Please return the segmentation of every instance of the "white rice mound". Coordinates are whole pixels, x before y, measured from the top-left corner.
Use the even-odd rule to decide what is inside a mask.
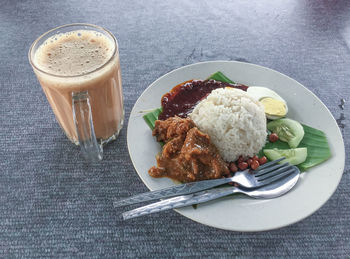
[[[217,148],[221,156],[225,161],[229,162],[237,160],[240,155],[244,157],[251,157],[257,154],[265,144],[267,134],[266,127],[266,120],[264,108],[257,100],[244,91],[237,89],[227,87],[213,90],[206,98],[196,105],[192,113],[189,115],[199,129],[210,136],[212,142]]]

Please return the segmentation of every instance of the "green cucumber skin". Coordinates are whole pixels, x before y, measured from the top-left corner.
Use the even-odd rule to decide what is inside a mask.
[[[325,133],[320,130],[311,127],[303,124],[301,124],[304,130],[304,136],[300,143],[297,147],[306,147],[308,150],[308,155],[305,161],[297,166],[301,171],[305,171],[310,168],[315,166],[325,161],[331,157],[331,153]],[[160,107],[144,115],[143,118],[152,131],[153,130],[155,121],[162,110]],[[275,148],[282,149],[289,149],[290,147],[287,143],[279,140],[273,143],[267,142],[264,147],[259,153],[259,157],[264,156],[263,149],[271,149]],[[213,80],[231,83],[235,83],[226,77],[222,72],[218,71],[210,76],[208,79],[213,79]],[[162,145],[164,144],[160,143]]]
[[[293,165],[297,165],[302,163],[306,160],[307,156],[307,148],[303,147],[304,148],[286,149],[264,149],[263,151],[269,160],[275,160],[280,158],[284,156],[287,158],[279,163],[282,163],[288,162]],[[290,154],[287,153],[292,153]],[[290,157],[288,156],[291,155]]]
[[[327,160],[331,157],[331,153],[327,139],[326,134],[322,131],[303,124],[301,124],[304,129],[305,134],[303,138],[298,147],[306,147],[308,150],[308,155],[305,161],[301,164],[297,165],[302,172],[304,172],[313,167],[322,163]],[[271,149],[275,148],[280,149],[290,149],[289,145],[285,142],[279,140],[273,143],[268,141],[262,149]],[[262,150],[259,152],[259,156],[265,155]]]
[[[290,148],[294,148],[298,147],[299,144],[303,138],[305,134],[304,130],[301,124],[298,122],[294,120],[286,118],[282,118],[284,119],[280,119],[273,121],[269,122],[267,125],[268,130],[269,130],[275,133],[279,136],[281,140],[287,142],[290,147]],[[293,135],[293,137],[289,139],[281,135],[276,128],[277,128],[281,126],[286,126],[289,130],[290,128],[291,135]]]

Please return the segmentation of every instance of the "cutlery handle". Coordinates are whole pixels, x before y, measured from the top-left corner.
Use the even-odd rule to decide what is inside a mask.
[[[209,201],[235,193],[240,191],[235,187],[223,187],[219,188],[208,190],[197,193],[175,197],[151,204],[122,213],[124,220],[129,219],[162,211],[188,206],[190,205],[203,203]]]
[[[118,207],[127,205],[134,204],[141,202],[150,201],[158,199],[167,198],[176,196],[189,194],[209,189],[232,181],[232,178],[220,178],[222,179],[206,180],[202,181],[183,184],[163,189],[144,193],[133,196],[123,200],[115,201],[114,203],[114,207]]]

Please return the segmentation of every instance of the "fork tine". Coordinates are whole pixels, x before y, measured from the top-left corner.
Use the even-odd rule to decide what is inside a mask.
[[[258,170],[255,171],[260,171],[260,170],[271,166],[276,164],[281,161],[285,159],[285,157],[284,157],[277,159],[266,163],[263,165],[259,166]]]
[[[284,167],[278,168],[278,169],[271,172],[263,175],[261,176],[256,176],[256,177],[258,181],[262,181],[266,179],[277,175],[284,172],[285,171],[286,171],[293,167],[293,166],[287,163],[286,163]]]
[[[266,185],[276,181],[285,177],[293,173],[296,170],[293,166],[292,168],[286,171],[269,178],[266,179],[260,182],[259,181],[259,186],[262,185]]]
[[[283,167],[287,165],[289,165],[289,163],[287,162],[283,164],[277,164],[261,170],[256,170],[254,174],[256,177],[259,176],[264,175],[270,172],[278,169]]]

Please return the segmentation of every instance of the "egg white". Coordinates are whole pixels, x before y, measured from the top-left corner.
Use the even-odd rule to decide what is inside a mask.
[[[247,93],[251,96],[259,101],[264,98],[265,98],[269,97],[280,101],[284,103],[286,108],[286,114],[288,113],[288,109],[287,102],[279,95],[274,91],[268,88],[259,86],[249,86],[247,90]],[[281,116],[275,116],[266,114],[267,118],[273,120],[281,118]]]

